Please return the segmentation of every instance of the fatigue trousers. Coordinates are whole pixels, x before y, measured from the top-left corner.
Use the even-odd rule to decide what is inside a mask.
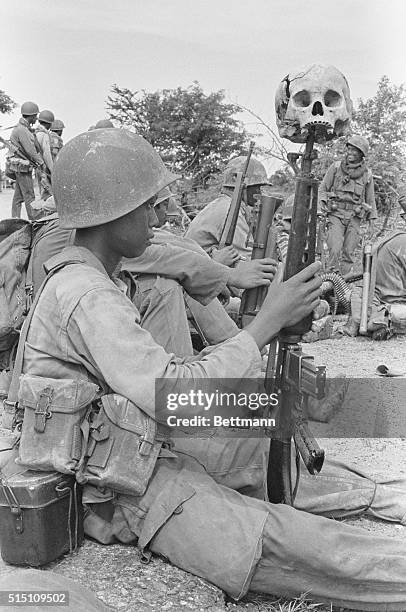
[[[344,275],[350,271],[354,262],[353,257],[354,250],[356,249],[359,239],[361,219],[355,216],[346,219],[330,214],[328,219],[327,243],[329,251],[329,256],[326,268],[330,271],[339,271]]]
[[[34,188],[32,174],[31,172],[24,173],[16,172],[16,175],[14,193],[12,203],[12,209],[11,213],[12,217],[21,217],[21,207],[23,202],[25,203],[28,219],[33,220],[35,217],[35,213],[30,204],[35,200]]]
[[[375,481],[355,468],[340,462],[326,460],[321,475],[312,477],[303,468],[294,508],[265,501],[268,440],[247,438],[226,438],[217,430],[206,433],[206,437],[175,438],[174,448],[177,457],[159,457],[145,495],[139,497],[119,495],[114,499],[114,515],[111,524],[111,535],[123,542],[136,542],[146,558],[153,552],[163,556],[176,566],[212,582],[237,600],[249,590],[280,596],[294,597],[306,592],[311,599],[359,610],[406,610],[406,543],[393,538],[371,535],[366,530],[349,526],[332,519],[365,514],[406,525],[406,480]],[[160,279],[161,290],[153,295],[149,303],[147,322],[153,336],[157,338],[163,310],[176,322],[178,313],[174,307],[173,297],[181,310],[181,293],[174,282]],[[164,305],[161,299],[156,305],[159,318],[154,329],[154,295],[172,300]],[[162,290],[166,283],[168,290],[164,295]]]

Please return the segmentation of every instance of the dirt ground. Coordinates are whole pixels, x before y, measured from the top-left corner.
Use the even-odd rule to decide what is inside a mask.
[[[406,336],[379,343],[365,338],[340,337],[302,346],[305,353],[313,355],[317,364],[327,365],[328,377],[348,378],[348,389],[341,407],[335,413],[329,423],[313,422],[312,429],[330,457],[341,457],[376,477],[406,477],[406,375],[396,378],[382,378],[376,374],[377,365],[384,364],[393,368],[406,370]],[[198,610],[213,612],[234,611],[264,612],[271,610],[306,610],[311,608],[280,607],[274,601],[278,598],[249,596],[239,603],[229,601],[219,589],[159,559],[153,559],[149,565],[142,564],[136,547],[120,545],[102,546],[88,539],[76,554],[68,555],[44,568],[69,577],[89,588],[104,602],[114,610],[145,612],[167,610],[179,611]],[[364,528],[368,531],[406,540],[406,527],[365,518],[355,518],[345,522]],[[11,189],[0,194],[0,218],[7,218],[12,195]],[[0,561],[0,573],[8,573],[12,568]],[[331,609],[320,606],[319,610]]]

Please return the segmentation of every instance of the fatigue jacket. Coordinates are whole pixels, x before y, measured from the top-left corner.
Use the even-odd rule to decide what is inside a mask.
[[[218,247],[231,203],[231,196],[223,194],[216,199],[205,206],[191,222],[186,233],[186,237],[195,240],[210,255],[213,249]],[[248,221],[249,207],[242,201],[235,232],[233,245],[242,258],[247,259],[251,259],[252,249],[247,246],[247,239],[250,233]]]
[[[28,159],[35,165],[42,165],[44,161],[38,150],[35,135],[31,129],[29,124],[24,118],[20,118],[18,124],[13,128],[10,139],[11,143],[19,150],[14,154],[24,159]],[[20,151],[23,155],[18,155]]]
[[[52,158],[55,162],[55,160],[59,152],[63,146],[63,140],[61,136],[52,131],[49,132],[51,151]]]
[[[35,132],[37,140],[39,144],[42,155],[49,172],[51,173],[53,168],[53,160],[51,152],[51,143],[50,134],[48,130],[43,126],[40,123]]]
[[[329,197],[327,192],[332,192],[336,193],[338,205],[342,203],[348,206],[346,210],[341,208],[330,213],[338,217],[349,218],[353,216],[353,208],[364,203],[370,205],[372,210],[364,215],[367,220],[377,219],[377,214],[375,200],[373,179],[371,171],[367,169],[362,176],[356,179],[351,178],[343,172],[340,162],[334,162],[327,171],[319,187],[319,203],[327,204]]]
[[[84,247],[67,247],[63,252],[46,263],[48,270],[63,261],[75,261],[59,271],[47,282],[33,315],[25,347],[23,373],[60,379],[90,380],[126,397],[154,418],[155,380],[159,378],[187,379],[212,378],[255,378],[260,376],[261,358],[257,345],[249,333],[242,331],[223,343],[204,351],[190,362],[168,353],[154,341],[150,333],[141,328],[139,312],[133,304],[111,280],[99,259]],[[182,416],[183,409],[179,409],[178,416]]]

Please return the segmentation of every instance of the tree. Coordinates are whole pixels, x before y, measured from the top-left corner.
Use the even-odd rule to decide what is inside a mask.
[[[165,89],[150,93],[143,90],[134,92],[129,89],[113,85],[107,100],[107,109],[111,118],[121,126],[132,128],[150,142],[160,153],[165,162],[175,171],[183,174],[185,178],[192,179],[194,185],[205,183],[210,176],[221,171],[231,156],[241,154],[248,136],[241,122],[234,117],[239,107],[224,102],[225,95],[223,90],[206,95],[197,81],[187,88]]]
[[[17,105],[3,90],[0,90],[0,113],[3,114],[11,113],[12,111]]]

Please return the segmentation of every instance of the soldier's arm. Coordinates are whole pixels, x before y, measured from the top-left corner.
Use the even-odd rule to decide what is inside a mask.
[[[38,152],[35,146],[34,137],[28,132],[21,130],[18,136],[19,146],[29,159],[34,163],[39,166],[43,166],[44,162],[43,158]]]
[[[326,205],[328,200],[329,194],[332,190],[334,182],[335,173],[334,162],[328,169],[323,179],[320,184],[318,192],[319,206],[323,203]]]
[[[367,220],[370,221],[377,219],[378,216],[376,207],[374,187],[374,183],[372,175],[371,175],[370,179],[366,185],[365,192],[365,202],[371,207],[371,211],[367,215]]]

